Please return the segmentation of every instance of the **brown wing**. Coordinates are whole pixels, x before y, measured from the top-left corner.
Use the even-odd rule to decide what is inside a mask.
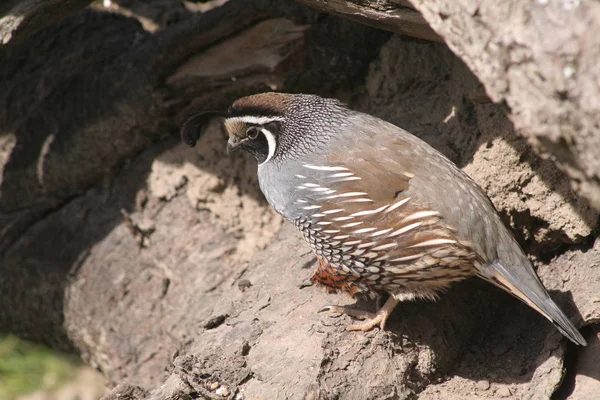
[[[355,292],[377,292],[382,289],[402,299],[406,294],[423,297],[435,297],[437,291],[446,287],[453,281],[476,274],[514,295],[551,320],[560,331],[576,343],[586,345],[584,338],[552,300],[536,275],[528,259],[500,219],[485,193],[466,175],[442,155],[407,132],[376,119],[363,115],[354,124],[354,134],[336,143],[337,150],[329,153],[344,156],[328,159],[316,181],[321,193],[329,196],[310,221],[318,230],[311,245],[328,259],[329,265],[321,270],[323,278],[336,285],[341,281]],[[337,253],[325,244],[330,240],[339,241],[342,251]],[[313,196],[307,195],[304,203],[310,207]],[[357,279],[343,280],[343,274]],[[397,134],[396,139],[390,140],[390,134]],[[310,185],[304,185],[305,194]]]
[[[356,154],[347,160],[330,159],[327,165],[304,164],[306,174],[298,174],[298,200],[305,210],[313,212],[310,222],[316,238],[313,247],[331,263],[338,263],[383,289],[406,288],[419,284],[433,287],[423,296],[431,298],[437,286],[444,288],[452,281],[461,279],[473,273],[473,263],[477,262],[478,257],[468,243],[457,238],[454,229],[446,224],[439,211],[433,209],[418,193],[411,189],[411,180],[415,175],[397,162],[398,157],[409,148],[405,142],[398,140],[384,145],[375,145]],[[333,253],[328,249],[341,249],[341,253]]]

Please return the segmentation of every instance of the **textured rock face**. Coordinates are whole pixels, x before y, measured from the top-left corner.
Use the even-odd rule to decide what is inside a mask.
[[[179,398],[189,395],[207,398],[425,398],[548,398],[564,380],[560,396],[581,399],[593,391],[599,309],[598,212],[587,202],[594,197],[573,182],[574,174],[539,156],[522,132],[526,102],[511,102],[520,91],[502,90],[511,108],[491,103],[485,92],[514,78],[508,70],[495,82],[455,56],[444,44],[421,42],[382,33],[328,16],[315,14],[293,2],[256,2],[255,16],[245,2],[234,1],[204,18],[178,8],[179,27],[167,17],[163,2],[125,2],[143,21],[86,11],[51,29],[66,33],[53,43],[64,50],[44,59],[42,49],[18,60],[28,68],[2,69],[16,77],[2,81],[10,90],[0,91],[0,104],[12,104],[0,116],[0,325],[13,332],[79,352],[86,361],[102,370],[112,386],[120,383],[107,398]],[[347,317],[317,314],[322,305],[349,303],[351,299],[326,293],[308,284],[315,259],[295,231],[268,207],[257,186],[255,161],[245,155],[226,156],[224,137],[215,120],[195,149],[183,147],[176,138],[178,121],[199,108],[225,108],[236,96],[272,88],[338,97],[354,108],[379,116],[418,135],[452,159],[484,188],[526,251],[536,260],[542,280],[575,323],[590,325],[584,333],[592,346],[578,350],[568,347],[553,327],[527,307],[486,283],[472,280],[456,285],[437,303],[418,302],[399,305],[384,332],[346,333]],[[221,53],[201,52],[215,42],[221,49],[231,37],[237,43],[252,39],[254,46],[277,46],[266,50],[278,64],[271,70],[244,54],[234,78],[212,67],[210,79],[198,72],[196,52],[219,62]],[[292,27],[290,35],[280,32],[275,44],[253,31],[245,40],[245,28],[262,19],[266,9],[289,20],[274,20],[273,26]],[[62,59],[76,53],[85,71],[71,71]],[[38,37],[28,49],[53,48]],[[577,363],[564,363],[565,353],[578,351]],[[16,47],[0,55],[3,61],[20,53]],[[50,66],[62,65],[60,77],[52,75]],[[217,27],[212,22],[223,19],[233,26]],[[96,100],[81,101],[93,88]],[[114,39],[116,48],[99,46]],[[451,14],[450,23],[457,24],[459,14]],[[154,23],[165,31],[149,29]]]
[[[595,60],[600,56],[600,38],[593,34],[599,27],[600,5],[596,2],[564,1],[543,1],[526,3],[517,1],[494,2],[490,1],[480,2],[444,0],[410,0],[432,27],[483,83],[490,98],[496,102],[506,102],[510,110],[509,116],[519,131],[538,152],[552,157],[569,176],[575,189],[599,209],[600,199],[600,162],[596,155],[600,150],[600,127],[598,123],[600,80]]]

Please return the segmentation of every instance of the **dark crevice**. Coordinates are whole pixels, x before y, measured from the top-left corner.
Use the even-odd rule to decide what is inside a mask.
[[[600,218],[599,220],[592,232],[592,233],[579,243],[576,244],[568,243],[563,244],[547,252],[540,252],[539,256],[539,261],[545,264],[549,263],[554,259],[559,257],[570,251],[579,251],[585,253],[593,248],[597,238],[600,237]]]
[[[23,237],[27,235],[28,233],[34,226],[48,218],[56,212],[69,205],[74,200],[80,197],[82,193],[79,193],[66,197],[59,203],[55,207],[51,207],[45,210],[40,212],[39,217],[35,218],[20,229],[20,233],[12,235],[7,238],[4,238],[6,245],[2,246],[3,249],[0,252],[0,258],[2,258],[11,251],[12,247]],[[88,189],[96,184],[94,183],[88,187]]]
[[[551,230],[546,233],[547,238],[543,241],[539,242],[535,241],[535,236],[540,230],[549,228],[548,222],[540,218],[531,215],[530,210],[518,211],[513,209],[508,212],[501,212],[499,213],[505,225],[510,229],[517,241],[527,253],[534,256],[541,262],[545,264],[549,263],[554,259],[570,251],[577,250],[585,252],[593,247],[596,239],[600,234],[600,217],[596,223],[592,233],[577,243],[572,243],[564,231],[560,230]]]
[[[577,365],[580,353],[585,350],[571,342],[568,342],[565,352],[564,361],[564,368],[565,372],[561,383],[557,390],[551,395],[551,400],[565,400],[569,398],[575,390],[576,378],[578,374]],[[588,326],[581,329],[581,332],[584,337],[589,337],[593,330]]]
[[[76,191],[72,194],[63,198],[59,203],[40,212],[39,217],[35,218],[19,231],[21,232],[11,237],[4,238],[6,245],[0,248],[0,259],[10,252],[13,247],[17,244],[19,240],[27,235],[35,226],[51,217],[56,213],[69,206],[74,201],[82,197],[84,197],[107,177],[115,177],[122,173],[124,168],[128,162],[133,162],[147,150],[145,147],[127,155],[117,162],[109,173],[100,175],[89,183]]]
[[[242,347],[241,354],[242,356],[246,356],[248,355],[250,351],[252,346],[247,342],[244,342]]]
[[[211,318],[204,324],[204,328],[207,330],[215,329],[216,328],[223,324],[226,319],[229,315],[225,314],[221,315],[219,315]]]

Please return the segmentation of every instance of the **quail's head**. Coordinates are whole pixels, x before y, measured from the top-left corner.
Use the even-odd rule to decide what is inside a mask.
[[[313,95],[273,93],[263,93],[242,98],[233,103],[224,122],[225,128],[229,137],[227,147],[229,152],[241,149],[247,151],[255,157],[259,164],[286,159],[292,159],[313,153],[317,150],[325,146],[330,135],[336,133],[336,129],[343,124],[343,120],[349,111],[338,101],[334,99],[327,99]]]

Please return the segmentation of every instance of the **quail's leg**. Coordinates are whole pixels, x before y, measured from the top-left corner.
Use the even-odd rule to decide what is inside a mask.
[[[326,306],[319,311],[329,311],[343,313],[355,318],[365,320],[364,322],[357,324],[353,324],[346,327],[347,330],[352,331],[360,330],[361,331],[368,331],[372,329],[376,326],[379,326],[382,331],[385,327],[386,322],[391,313],[398,303],[399,301],[392,296],[390,296],[384,305],[375,313],[373,313],[344,306]]]

